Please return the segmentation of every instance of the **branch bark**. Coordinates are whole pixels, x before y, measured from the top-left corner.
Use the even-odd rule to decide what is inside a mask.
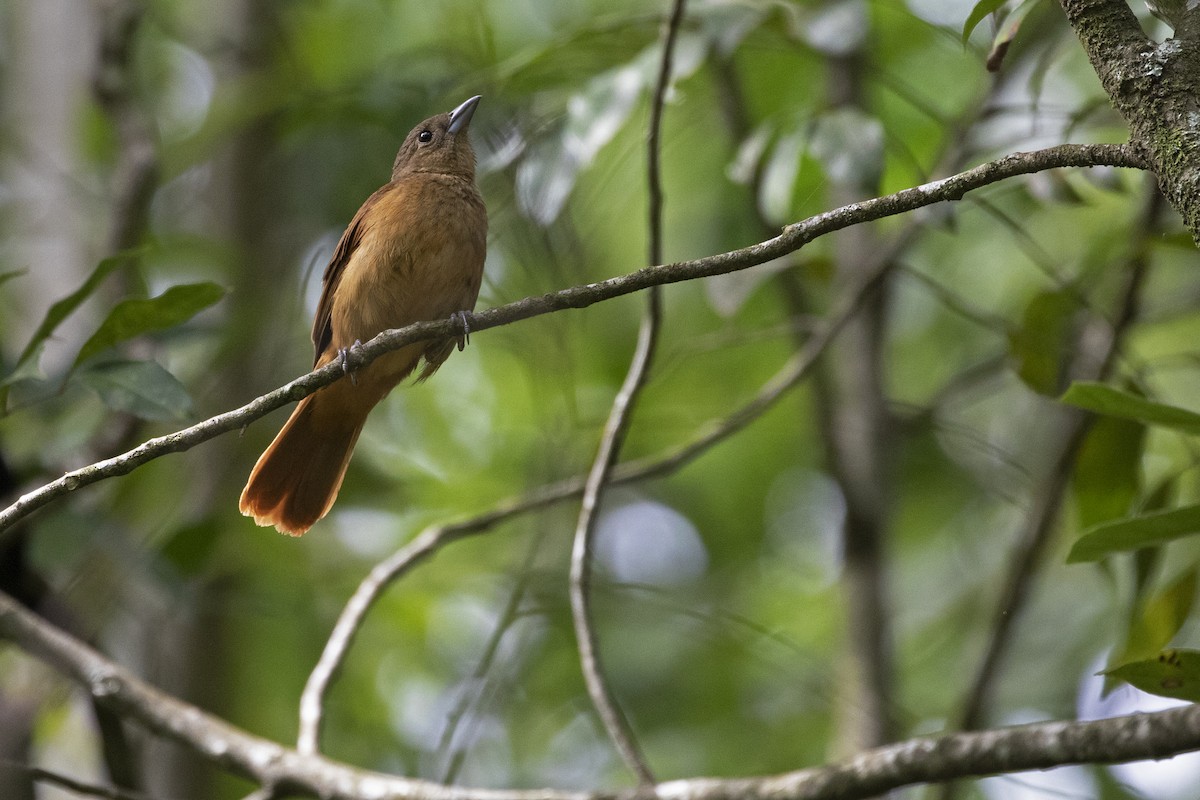
[[[1181,35],[1157,45],[1147,38],[1125,0],[1059,0],[1111,102],[1129,125],[1131,143],[1141,152],[1169,202],[1181,214],[1195,241],[1200,245],[1200,77],[1200,37]]]

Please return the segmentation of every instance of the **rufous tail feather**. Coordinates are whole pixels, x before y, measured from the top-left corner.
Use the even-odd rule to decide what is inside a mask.
[[[328,512],[336,499],[355,445],[370,409],[339,402],[337,389],[321,391],[302,400],[274,440],[258,460],[240,497],[239,510],[261,526],[273,526],[283,534],[301,536]]]

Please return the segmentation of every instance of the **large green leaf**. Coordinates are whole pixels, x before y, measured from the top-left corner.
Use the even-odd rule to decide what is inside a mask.
[[[1071,549],[1067,557],[1068,564],[1098,560],[1114,553],[1128,551],[1162,544],[1178,538],[1200,532],[1200,505],[1190,505],[1161,512],[1152,513],[1102,524],[1084,532]]]
[[[1171,584],[1145,602],[1133,619],[1125,645],[1119,657],[1112,660],[1118,664],[1151,657],[1165,647],[1178,632],[1188,617],[1193,606],[1197,583],[1197,569],[1193,567],[1174,580]]]
[[[108,407],[114,410],[133,414],[144,419],[166,421],[185,419],[191,412],[191,398],[181,383],[169,372],[154,361],[126,361],[122,360],[90,364],[74,376],[80,383],[94,390]]]
[[[1179,649],[1164,650],[1154,658],[1128,663],[1107,671],[1102,674],[1124,681],[1143,691],[1156,695],[1195,702],[1200,701],[1200,651]]]
[[[1072,490],[1079,516],[1079,525],[1086,529],[1127,515],[1140,488],[1141,467],[1146,427],[1137,421],[1105,416],[1098,418],[1089,431],[1078,454],[1072,478]]]
[[[1047,396],[1057,396],[1062,390],[1064,361],[1073,318],[1079,307],[1074,295],[1064,290],[1039,293],[1025,307],[1020,326],[1009,334],[1009,350],[1018,375],[1024,383],[1037,393]]]
[[[1016,37],[1026,16],[1040,0],[1023,0],[1005,19],[1002,28],[998,31],[993,43],[986,62],[987,69],[991,72],[999,71],[1007,51]]]
[[[994,13],[1002,7],[1008,0],[980,0],[975,5],[965,21],[961,34],[962,42],[966,42],[975,28],[988,16]]]
[[[1089,382],[1075,382],[1062,397],[1061,402],[1100,414],[1171,428],[1191,434],[1200,434],[1200,413],[1162,403],[1155,402],[1101,383]]]
[[[114,307],[97,331],[86,341],[75,360],[72,369],[116,344],[149,332],[167,329],[183,323],[200,311],[214,304],[223,297],[225,290],[215,283],[202,282],[174,286],[154,298],[126,299]]]

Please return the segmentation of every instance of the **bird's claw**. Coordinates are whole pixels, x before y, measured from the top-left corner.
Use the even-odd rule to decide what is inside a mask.
[[[359,358],[359,352],[362,346],[361,341],[356,339],[349,348],[338,348],[338,357],[344,374],[349,377],[352,385],[357,386],[357,379],[356,374]]]
[[[451,314],[450,321],[460,323],[463,330],[462,336],[457,338],[457,348],[461,353],[469,343],[469,339],[471,328],[471,312],[467,310],[460,310]]]

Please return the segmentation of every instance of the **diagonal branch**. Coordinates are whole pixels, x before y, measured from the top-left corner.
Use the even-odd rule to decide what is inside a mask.
[[[582,308],[656,286],[733,272],[755,266],[795,251],[819,237],[850,226],[916,210],[939,202],[959,200],[968,192],[1008,178],[1055,168],[1103,166],[1146,168],[1144,159],[1128,145],[1103,144],[1095,145],[1060,145],[1038,151],[1015,153],[952,176],[888,195],[847,205],[787,226],[780,235],[742,249],[688,261],[647,267],[625,275],[529,298],[474,314],[471,329],[479,331],[570,308]],[[291,402],[295,402],[342,377],[341,365],[332,363],[296,379],[240,407],[174,433],[150,439],[127,452],[71,472],[24,495],[0,513],[0,541],[11,525],[39,508],[84,486],[125,474],[165,454],[184,451],[228,431],[235,430]],[[448,320],[419,323],[382,333],[364,345],[359,355],[363,367],[379,356],[413,342],[453,336],[462,325]]]
[[[1165,757],[1200,749],[1200,703],[1158,712],[1087,722],[1048,722],[936,737],[921,737],[864,752],[836,764],[770,776],[733,779],[691,778],[656,785],[658,800],[846,800],[873,797],[893,789],[914,784],[1083,763],[1113,763]],[[315,755],[305,755],[249,733],[153,687],[0,593],[0,636],[11,639],[72,679],[98,700],[157,733],[182,744],[223,769],[292,794],[313,795],[329,800],[582,800],[639,800],[641,788],[615,792],[574,792],[554,790],[504,790],[455,787],[362,770]]]

